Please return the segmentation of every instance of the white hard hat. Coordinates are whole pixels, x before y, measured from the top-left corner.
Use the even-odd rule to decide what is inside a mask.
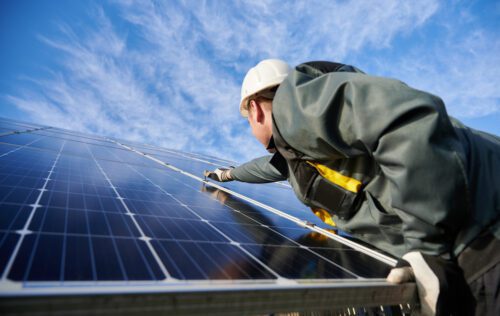
[[[264,90],[281,84],[282,82],[291,70],[290,66],[284,61],[277,59],[267,59],[260,62],[248,71],[243,81],[241,91],[240,112],[243,117],[248,117],[248,110],[246,105],[248,98]]]

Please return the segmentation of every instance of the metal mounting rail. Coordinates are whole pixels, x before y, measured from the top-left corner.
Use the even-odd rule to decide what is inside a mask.
[[[326,312],[330,315],[402,315],[409,314],[415,301],[416,287],[414,283],[391,285],[385,282],[371,282],[367,281],[345,282],[340,281],[321,284],[299,284],[287,287],[283,286],[243,284],[223,287],[204,286],[182,290],[165,286],[135,286],[134,291],[126,290],[118,286],[98,288],[92,287],[85,293],[75,294],[77,288],[69,286],[62,289],[59,287],[42,289],[37,293],[36,288],[32,292],[36,293],[7,296],[0,292],[0,309],[3,315],[90,315],[137,315],[141,316],[160,313],[164,315],[252,315],[276,313]]]
[[[38,128],[23,130],[17,130],[4,133],[0,134],[0,137],[16,134],[27,133],[34,132],[34,131],[50,129],[52,127],[40,127],[42,128]]]

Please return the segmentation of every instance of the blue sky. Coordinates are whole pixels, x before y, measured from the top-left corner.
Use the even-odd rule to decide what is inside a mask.
[[[49,1],[5,0],[0,3],[0,116],[31,122],[147,143],[180,150],[204,153],[242,161],[267,153],[251,136],[247,122],[239,116],[238,107],[241,82],[247,70],[263,58],[281,58],[293,65],[310,60],[329,60],[352,64],[371,74],[397,78],[417,88],[437,94],[445,100],[449,114],[471,126],[500,136],[500,1],[439,1],[431,0],[409,1],[223,1]]]

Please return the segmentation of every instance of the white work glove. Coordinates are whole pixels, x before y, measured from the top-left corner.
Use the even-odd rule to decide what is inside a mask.
[[[420,252],[416,251],[405,254],[398,262],[395,268],[392,269],[386,280],[391,283],[400,283],[416,281],[420,305],[420,315],[474,315],[474,299],[466,282],[462,271],[459,266],[455,263],[437,256],[424,255]]]
[[[213,171],[206,171],[204,172],[204,176],[219,182],[225,182],[234,180],[231,177],[230,170],[232,169],[222,168],[218,168]]]

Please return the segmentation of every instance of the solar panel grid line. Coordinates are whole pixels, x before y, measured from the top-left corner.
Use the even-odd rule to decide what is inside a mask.
[[[78,137],[87,140],[91,140],[109,143],[109,141],[105,138],[99,136],[86,134],[78,133],[72,131],[59,128],[51,127],[50,132],[61,134],[67,136]]]
[[[67,243],[68,239],[67,235],[68,225],[68,216],[65,216],[64,225],[64,232],[63,232],[65,236],[66,237],[62,238],[63,242],[62,247],[61,262],[61,266],[60,270],[59,277],[60,280],[64,280],[64,276],[66,259]],[[69,186],[66,191],[67,195],[66,201],[66,205],[68,205],[69,195]],[[68,179],[69,177],[69,172],[68,174]]]
[[[100,146],[112,146],[113,144],[107,142],[102,140],[99,140],[92,138],[83,139],[82,137],[78,136],[78,137],[68,134],[62,134],[57,131],[53,130],[52,131],[36,132],[32,134],[47,136],[56,139],[63,139],[71,141],[77,143],[82,143],[95,145]]]
[[[86,143],[85,141],[74,139],[76,138],[68,139],[60,135],[55,133],[60,131],[59,129],[50,127],[42,127],[40,128],[31,129],[24,131],[30,133],[33,135],[39,135],[43,137],[43,138],[47,137],[51,137],[55,139],[63,139],[70,140],[74,142],[82,143]],[[115,144],[103,138],[90,137],[76,136],[67,132],[65,135],[71,135],[72,137],[76,137],[83,138],[87,140],[101,142],[106,144],[102,144],[90,143],[90,144],[98,146],[107,146],[105,145],[111,146],[114,148],[118,148]],[[35,132],[40,130],[47,131],[47,134],[41,134]],[[4,140],[0,139],[0,142],[5,142]],[[22,133],[11,133],[14,134],[24,134]],[[9,136],[8,134],[4,136]],[[30,144],[25,144],[28,145]]]
[[[45,130],[49,129],[52,131],[62,133],[62,134],[75,136],[87,139],[91,139],[100,141],[104,141],[109,142],[103,137],[95,135],[83,133],[72,130],[65,129],[60,127],[44,126],[39,124],[29,123],[29,125],[26,123],[8,119],[2,118],[0,118],[0,122],[4,121],[5,122],[22,126],[29,127],[33,128],[33,127],[39,130]]]
[[[2,157],[15,152],[22,149],[29,148],[29,150],[44,152],[53,152],[55,151],[49,148],[31,147],[30,145],[34,144],[39,141],[48,137],[50,138],[54,138],[55,137],[47,136],[43,136],[29,143],[22,145],[15,144],[9,143],[3,143],[11,147],[15,147],[15,149],[0,155],[0,157]],[[108,158],[103,157],[99,157],[99,160],[115,162],[119,163],[123,163],[123,161],[117,160],[112,160]],[[82,157],[81,155],[72,153],[64,153],[64,155],[69,156],[78,157]],[[129,152],[129,151],[121,148],[113,147],[111,148],[116,149],[117,149]],[[94,144],[90,144],[93,145],[101,147],[105,147],[103,146]],[[83,144],[88,144],[90,143],[80,142]],[[64,138],[60,138],[61,140],[65,140]],[[160,169],[160,166],[158,166],[157,169]],[[0,144],[2,143],[0,140]],[[131,163],[133,162],[129,162],[127,163]]]
[[[135,225],[141,235],[139,239],[146,243],[147,247],[151,253],[155,260],[158,265],[165,276],[166,279],[173,279],[154,248],[151,243],[151,238],[145,235],[143,230],[134,217],[134,214],[130,210],[127,205],[124,201],[107,175],[95,158],[91,151],[89,151],[97,166],[114,192],[117,196],[123,206],[126,210],[127,214]]]
[[[200,158],[200,155],[193,153],[184,153],[177,151],[164,148],[159,149],[146,144],[141,144],[141,147],[146,148],[157,151],[161,151],[167,153],[176,155],[180,157],[186,158],[202,162],[212,165],[216,166],[223,167],[227,166],[227,164],[234,164],[235,162],[218,158],[214,157],[209,158],[220,162],[224,164],[220,164],[214,163],[205,159]],[[109,141],[114,142],[118,142],[120,141],[113,139],[109,138],[105,138]]]
[[[1,279],[1,281],[6,281],[14,262],[16,258],[22,243],[26,235],[32,233],[28,229],[37,209],[42,206],[39,204],[43,194],[47,191],[46,189],[48,182],[52,179],[50,178],[59,159],[65,143],[64,142],[61,146],[60,150],[56,157],[52,166],[48,173],[44,183],[37,198],[35,202],[32,206],[31,212],[22,230],[16,232],[21,235],[18,241],[11,256],[8,261]]]
[[[243,195],[218,184],[203,179],[170,164],[162,161],[148,154],[139,151],[134,148],[118,142],[116,143],[136,153],[189,177],[196,180],[226,192],[251,203],[292,221],[299,225],[327,236],[354,249],[361,251],[374,258],[390,265],[391,266],[395,266],[397,261],[390,257],[380,253],[374,250],[342,237],[332,233],[322,228],[316,226],[310,225],[302,220],[272,207]]]
[[[97,269],[95,261],[95,256],[94,251],[92,245],[92,239],[90,235],[86,236],[82,234],[82,238],[87,238],[88,242],[88,251],[90,259],[92,279],[97,280]],[[90,232],[90,224],[88,220],[88,215],[89,214],[85,213],[85,225],[88,232]],[[83,205],[84,209],[88,209],[86,201],[84,197],[83,201]],[[70,185],[69,184],[66,188],[66,189],[69,194],[70,189]],[[81,184],[82,188],[82,192],[83,190],[83,181]],[[68,178],[68,183],[70,183],[70,181]],[[67,227],[64,228],[67,229]]]
[[[233,240],[223,232],[207,220],[205,219],[190,207],[179,200],[174,196],[170,194],[171,198],[175,200],[184,207],[196,216],[203,222],[210,226],[210,227],[216,231],[229,241],[229,243],[235,246],[245,253],[264,268],[276,277],[279,282],[285,282],[286,278],[284,278],[279,274],[249,252],[241,246],[241,244]],[[147,177],[133,168],[133,167],[128,166],[142,176],[147,180],[153,185],[157,187],[162,191],[168,194],[163,188],[156,184]]]
[[[125,236],[112,236],[111,240],[112,246],[114,250],[115,258],[117,259],[122,276],[126,279],[127,277],[127,270],[126,272],[123,261],[127,258],[123,256],[123,252],[118,247],[121,240],[131,239],[136,245],[136,239],[132,236],[129,237]],[[112,227],[109,221],[105,215],[104,217],[104,221],[109,232],[112,232]],[[98,239],[100,236],[94,233],[91,233],[94,239]],[[141,253],[137,254],[146,262],[144,255]],[[106,235],[100,237],[107,238],[101,240],[109,240],[110,236]],[[150,268],[149,270],[149,266],[146,266],[151,276],[152,272]],[[94,280],[100,280],[94,274]],[[89,227],[89,233],[91,232]],[[126,281],[129,282],[129,280]],[[130,229],[129,232],[130,234]]]
[[[181,157],[186,158],[193,160],[202,162],[208,164],[218,167],[224,167],[227,165],[218,164],[211,162],[207,160],[202,159],[185,154],[181,154],[174,151],[170,151],[166,150],[168,152],[177,155]]]
[[[10,154],[26,147],[28,147],[33,144],[39,141],[45,137],[41,137],[28,143],[24,145],[19,146],[16,148],[1,155],[0,154],[0,158],[1,158]],[[18,145],[13,145],[16,146]]]
[[[81,143],[90,144],[98,146],[107,147],[118,148],[115,143],[111,142],[108,140],[104,138],[103,138],[76,136],[69,133],[66,133],[65,132],[63,136],[60,135],[64,133],[60,133],[57,129],[51,128],[51,130],[46,132],[48,133],[47,134],[33,133],[34,134],[46,136],[54,138],[70,140],[74,142]],[[74,139],[76,138],[80,138],[83,140]],[[72,137],[73,138],[68,138],[68,137]]]
[[[234,164],[237,162],[229,160],[216,157],[208,155],[200,155],[202,154],[192,152],[184,153],[180,151],[176,150],[166,149],[170,151],[170,152],[184,154],[190,156],[194,156],[199,158],[216,160],[217,161],[224,163],[225,165],[230,164]]]
[[[171,153],[179,155],[184,155],[182,156],[193,160],[195,160],[207,163],[216,166],[225,167],[236,164],[236,162],[222,159],[220,159],[213,157],[208,157],[204,159],[199,155],[194,153],[189,153],[183,154],[179,152],[174,151],[170,151]],[[219,163],[215,163],[208,160],[206,159],[213,159],[211,160],[216,161],[221,162]]]

